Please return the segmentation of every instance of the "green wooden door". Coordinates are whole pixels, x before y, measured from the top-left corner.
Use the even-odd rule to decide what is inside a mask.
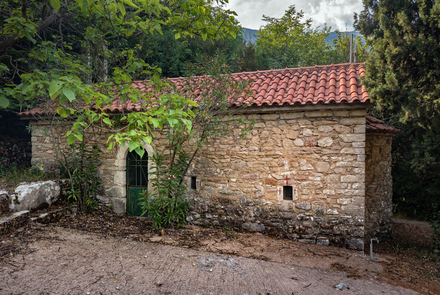
[[[141,216],[142,210],[138,200],[140,200],[139,195],[142,191],[148,189],[148,155],[146,151],[142,158],[134,151],[128,153],[127,158],[126,166],[127,200],[127,213],[131,215],[137,216]]]

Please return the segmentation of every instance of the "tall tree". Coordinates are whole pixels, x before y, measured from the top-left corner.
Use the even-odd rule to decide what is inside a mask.
[[[366,63],[366,75],[363,82],[366,86],[375,104],[376,114],[401,128],[403,133],[394,141],[394,196],[396,202],[405,213],[420,215],[440,208],[440,58],[440,8],[438,1],[430,0],[411,1],[407,0],[364,0],[364,9],[359,15],[355,15],[355,27],[366,36],[371,49],[370,57]]]
[[[312,29],[312,19],[304,19],[304,13],[301,11],[297,12],[294,4],[287,9],[281,18],[275,18],[263,15],[263,19],[267,24],[262,27],[257,34],[257,39],[256,43],[258,56],[261,64],[268,69],[273,68],[298,67],[324,63],[322,53],[330,50],[330,46],[324,41],[329,32],[329,28],[325,27],[322,29]]]
[[[138,55],[143,51],[142,42],[131,47],[130,41],[135,37],[141,40],[143,36],[163,34],[165,28],[175,39],[199,37],[203,40],[219,38],[230,34],[235,37],[236,22],[231,11],[216,8],[228,0],[170,0],[166,1],[148,0],[80,0],[72,1],[50,0],[30,0],[26,1],[8,0],[0,2],[0,107],[6,107],[14,98],[21,104],[31,101],[45,102],[47,113],[55,113],[62,117],[75,118],[72,130],[68,135],[68,144],[77,139],[81,140],[84,130],[93,124],[100,124],[109,128],[113,127],[113,121],[102,109],[114,100],[117,92],[122,102],[129,99],[140,104],[148,104],[149,97],[129,85],[132,80],[150,78],[160,88],[159,75],[161,71],[156,65],[147,63]],[[151,142],[152,137],[150,125],[159,128],[163,125],[180,120],[190,125],[190,114],[181,109],[172,111],[172,103],[181,104],[178,100],[164,98],[163,102],[167,107],[151,108],[125,117],[127,124],[125,128],[118,131],[111,139],[111,146],[118,142],[124,144],[128,139],[131,149],[142,153],[140,141]],[[81,106],[93,104],[95,108],[85,108]]]
[[[330,32],[330,28],[325,26],[322,28],[314,28],[311,19],[304,19],[304,13],[301,11],[297,11],[294,4],[287,9],[281,18],[276,18],[263,16],[263,19],[267,24],[262,27],[257,34],[256,49],[260,69],[276,69],[288,67],[299,67],[338,63],[344,63],[349,61],[349,39],[341,33],[333,44],[325,41]],[[363,52],[365,45],[358,41],[358,47]]]

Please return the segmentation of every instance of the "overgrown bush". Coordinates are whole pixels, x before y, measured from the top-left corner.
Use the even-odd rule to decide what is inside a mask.
[[[228,98],[247,92],[248,81],[238,82],[232,77],[224,55],[219,54],[214,57],[200,56],[200,62],[196,64],[188,64],[188,77],[182,84],[180,90],[173,87],[162,90],[169,93],[162,98],[163,105],[158,105],[157,112],[162,112],[161,108],[184,110],[187,115],[186,119],[178,120],[170,119],[162,125],[167,127],[165,145],[168,149],[163,152],[152,156],[153,168],[150,172],[153,190],[145,192],[140,202],[143,210],[143,215],[148,214],[153,218],[153,226],[160,228],[175,224],[179,227],[185,223],[187,214],[189,210],[189,203],[183,199],[187,189],[184,179],[192,162],[200,149],[204,147],[211,138],[226,136],[233,130],[239,130],[243,139],[253,126],[253,122],[245,122],[243,118],[234,118],[228,107]],[[185,101],[174,94],[192,95],[195,89],[200,89],[196,101]],[[134,145],[130,151],[135,149]]]
[[[157,228],[163,228],[175,225],[179,228],[185,224],[187,215],[189,210],[189,202],[183,198],[186,190],[186,186],[182,180],[185,175],[188,159],[188,155],[182,152],[178,156],[174,165],[170,168],[165,165],[165,158],[163,154],[158,153],[151,156],[151,160],[153,164],[150,171],[152,187],[152,191],[143,191],[140,203],[143,211],[143,215],[149,215],[153,220],[153,226]]]
[[[0,165],[0,183],[14,185],[23,182],[36,181],[54,179],[58,179],[59,175],[55,173],[51,172],[47,172],[37,167],[19,167],[15,166],[9,167]]]
[[[436,249],[440,249],[440,211],[434,213],[433,217],[430,221],[430,224],[434,232],[433,235],[433,244],[435,248]]]
[[[95,197],[100,192],[100,186],[102,182],[98,170],[98,166],[100,162],[100,150],[97,146],[93,146],[90,150],[84,142],[79,144],[72,144],[70,147],[70,151],[67,158],[67,162],[65,165],[66,172],[70,179],[71,183],[70,190],[68,190],[68,198],[77,204],[77,208],[78,212],[88,212],[98,207],[98,203]]]

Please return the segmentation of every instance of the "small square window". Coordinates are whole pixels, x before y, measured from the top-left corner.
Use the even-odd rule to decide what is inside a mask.
[[[293,190],[292,186],[283,186],[283,200],[293,200]]]
[[[191,179],[191,189],[197,189],[197,187],[196,176],[192,176]]]

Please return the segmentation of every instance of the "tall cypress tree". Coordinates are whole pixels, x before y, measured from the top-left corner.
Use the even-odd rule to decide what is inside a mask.
[[[394,200],[403,213],[427,218],[430,213],[440,209],[440,3],[434,0],[363,0],[364,9],[359,15],[355,15],[355,28],[368,38],[368,43],[371,47],[370,56],[366,63],[366,75],[363,81],[375,103],[375,113],[402,130],[401,134],[395,139],[393,160]]]

